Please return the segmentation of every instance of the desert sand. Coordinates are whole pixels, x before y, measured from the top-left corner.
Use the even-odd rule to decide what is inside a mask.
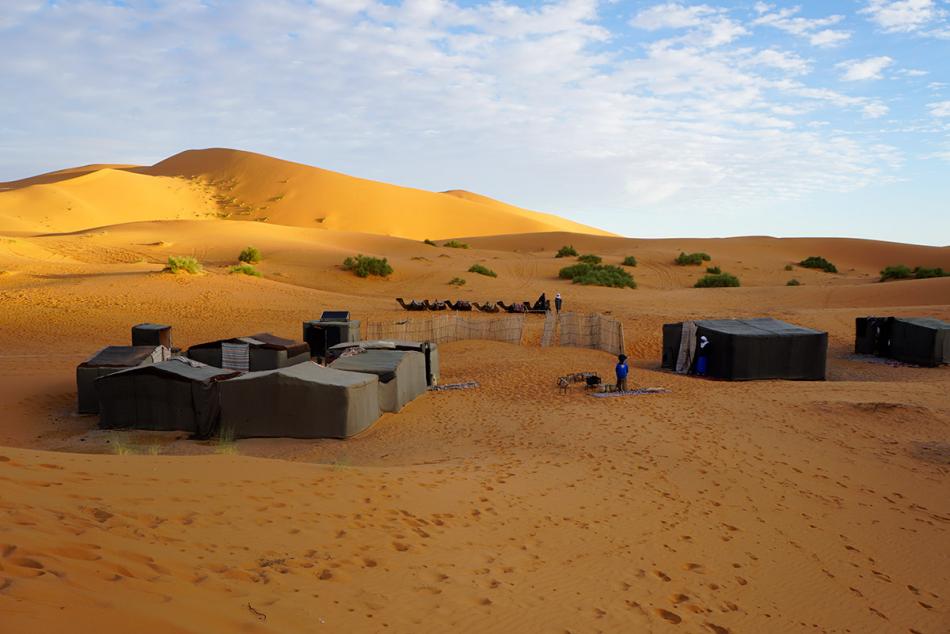
[[[877,284],[877,271],[895,263],[950,267],[950,249],[848,239],[628,239],[464,192],[430,193],[367,181],[243,152],[210,150],[179,154],[154,166],[94,165],[0,185],[0,632],[485,632],[950,632],[950,367],[930,369],[871,362],[852,356],[854,317],[873,314],[922,315],[950,319],[950,278]],[[128,342],[130,325],[145,321],[173,324],[176,346],[265,330],[299,339],[301,322],[327,309],[349,309],[358,320],[393,320],[406,317],[393,298],[532,299],[542,292],[564,294],[566,310],[605,312],[623,321],[634,386],[666,387],[670,393],[607,400],[557,391],[556,376],[586,369],[609,375],[615,359],[601,351],[539,347],[542,318],[530,316],[523,346],[469,340],[441,345],[442,382],[479,381],[477,390],[427,394],[351,440],[194,441],[175,433],[97,430],[97,417],[75,415],[74,366],[101,346]],[[660,370],[662,323],[686,319],[767,315],[829,332],[828,381],[727,383],[679,376]],[[638,290],[582,287],[557,279],[556,250],[566,243],[615,263],[633,254]],[[703,268],[672,265],[678,252],[702,250],[744,283],[737,289],[693,289]],[[396,271],[389,279],[359,279],[339,268],[343,257],[357,253],[386,256]],[[241,248],[251,244],[262,250],[261,278],[227,274]],[[168,255],[194,255],[205,265],[202,276],[162,273]],[[785,266],[813,254],[836,263],[837,275]],[[428,246],[421,239],[462,239],[470,250]],[[496,279],[465,273],[477,261],[499,272]],[[446,284],[455,275],[468,280],[460,290]]]

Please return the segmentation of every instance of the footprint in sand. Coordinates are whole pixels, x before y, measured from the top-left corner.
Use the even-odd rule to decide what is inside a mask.
[[[672,580],[671,579],[667,574],[662,571],[654,571],[654,574],[659,578],[666,582],[670,582]]]
[[[656,612],[660,617],[669,622],[673,624],[678,624],[682,622],[682,617],[675,613],[665,609],[656,609]]]

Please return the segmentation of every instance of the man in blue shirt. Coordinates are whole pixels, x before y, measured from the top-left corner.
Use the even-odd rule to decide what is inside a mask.
[[[627,391],[627,379],[629,368],[626,362],[627,356],[621,353],[618,357],[618,362],[615,369],[617,382],[617,391],[622,392]]]

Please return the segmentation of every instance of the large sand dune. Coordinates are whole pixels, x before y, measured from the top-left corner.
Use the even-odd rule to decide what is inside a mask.
[[[498,632],[950,632],[950,367],[928,369],[869,362],[852,356],[854,317],[871,314],[927,315],[950,320],[950,278],[878,284],[877,272],[888,263],[950,267],[950,249],[857,240],[748,238],[644,240],[563,231],[570,228],[470,193],[419,193],[243,153],[210,151],[182,154],[151,169],[93,166],[11,184],[0,195],[0,623],[0,632]],[[95,418],[75,415],[74,365],[103,345],[127,342],[131,323],[170,322],[177,346],[264,330],[299,338],[301,321],[344,307],[363,320],[406,319],[392,298],[532,299],[542,292],[563,292],[567,309],[608,313],[624,322],[635,385],[667,387],[669,394],[606,400],[557,392],[556,376],[590,369],[609,376],[615,359],[599,351],[538,347],[543,320],[529,316],[524,346],[472,340],[442,345],[443,382],[478,380],[478,390],[427,394],[350,441],[243,440],[233,444],[190,440],[177,433],[98,431]],[[828,382],[706,382],[660,371],[661,325],[686,318],[772,315],[829,332]],[[575,286],[558,278],[557,248],[570,243],[613,264],[634,254],[637,291]],[[744,283],[737,289],[693,289],[704,267],[675,267],[671,261],[680,250],[701,250]],[[339,268],[343,258],[359,252],[387,257],[396,270],[389,279],[359,279]],[[370,208],[379,221],[390,200],[394,208],[423,210],[400,227],[346,225],[345,216]],[[251,243],[262,250],[261,279],[227,274],[240,249]],[[195,255],[206,267],[198,277],[161,273],[169,255]],[[785,266],[817,254],[838,264],[839,275]],[[300,211],[329,199],[348,202],[316,224]],[[420,239],[469,235],[470,249],[433,248]],[[499,272],[493,279],[465,272],[476,261]],[[447,284],[456,275],[468,280],[460,289]]]

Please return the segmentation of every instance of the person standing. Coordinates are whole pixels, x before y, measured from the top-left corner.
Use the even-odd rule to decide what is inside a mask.
[[[709,341],[706,336],[701,336],[699,340],[699,347],[698,356],[696,362],[696,374],[700,376],[706,376],[708,368]]]
[[[618,362],[615,368],[617,392],[627,392],[627,380],[629,369],[627,362],[626,363],[627,357],[625,354],[618,355]]]
[[[556,313],[560,313],[562,305],[562,297],[560,292],[557,292],[555,296],[555,303]]]

